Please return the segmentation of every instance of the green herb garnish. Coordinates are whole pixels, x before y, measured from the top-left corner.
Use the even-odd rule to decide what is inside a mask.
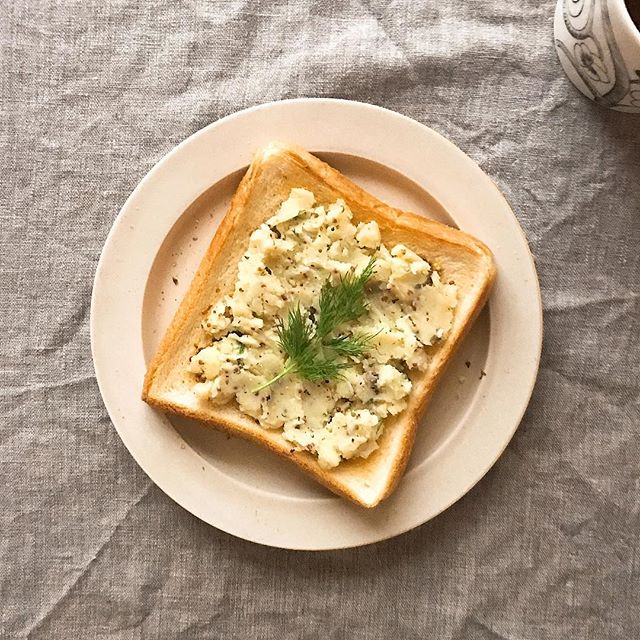
[[[339,283],[335,285],[328,280],[322,287],[318,304],[318,316],[311,316],[302,310],[299,305],[289,311],[286,321],[279,320],[276,329],[280,346],[287,356],[284,368],[275,377],[256,388],[254,392],[262,390],[290,373],[294,373],[309,381],[329,380],[337,378],[345,368],[350,367],[353,363],[343,358],[362,356],[374,336],[367,334],[358,335],[334,334],[343,323],[355,321],[367,311],[368,307],[364,294],[365,285],[372,276],[376,260],[372,257],[363,271],[357,276],[353,270],[341,277]]]
[[[338,285],[332,285],[329,279],[323,286],[320,294],[319,305],[319,310],[316,333],[320,338],[325,338],[339,326],[345,322],[356,320],[367,311],[367,305],[364,295],[364,287],[372,275],[375,265],[375,259],[371,258],[361,274],[357,276],[353,270],[340,278]]]

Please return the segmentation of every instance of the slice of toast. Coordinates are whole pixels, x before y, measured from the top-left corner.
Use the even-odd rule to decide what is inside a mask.
[[[148,403],[163,410],[198,420],[205,424],[256,442],[287,459],[334,492],[366,507],[373,507],[390,494],[398,483],[409,458],[418,421],[451,356],[484,304],[495,276],[492,253],[481,242],[463,232],[421,216],[392,208],[368,194],[337,171],[304,150],[279,144],[272,144],[256,153],[232,200],[231,204],[145,376],[142,398]],[[458,301],[451,329],[446,339],[428,348],[431,357],[427,370],[412,370],[408,373],[413,385],[406,408],[398,415],[386,417],[378,449],[367,458],[353,458],[327,470],[320,467],[315,456],[307,451],[291,451],[291,444],[282,437],[281,430],[265,430],[253,418],[241,413],[235,401],[221,406],[197,398],[192,389],[195,378],[188,371],[189,360],[204,337],[201,321],[210,306],[234,290],[238,261],[246,250],[251,232],[268,219],[287,197],[292,187],[302,187],[314,193],[319,204],[331,204],[341,197],[352,210],[354,223],[373,220],[378,223],[383,243],[389,246],[402,243],[428,261],[440,274],[443,281],[454,281],[458,288]]]

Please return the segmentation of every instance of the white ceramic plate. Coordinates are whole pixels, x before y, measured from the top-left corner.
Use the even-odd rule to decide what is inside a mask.
[[[109,235],[96,272],[91,311],[92,349],[98,383],[108,412],[125,445],[149,477],[174,500],[207,523],[237,536],[263,544],[294,549],[331,549],[362,545],[397,535],[431,519],[465,494],[489,470],[511,439],[527,406],[537,373],[542,340],[542,309],[535,267],[524,236],[508,204],[492,182],[469,157],[434,131],[408,118],[382,108],[355,102],[324,99],[300,99],[267,104],[231,115],[197,132],[168,154],[146,176],[125,203]],[[489,302],[443,379],[421,425],[407,472],[393,496],[375,510],[364,510],[330,494],[290,465],[252,444],[164,416],[139,400],[145,368],[185,291],[254,150],[272,140],[295,143],[323,157],[363,187],[389,203],[454,224],[483,240],[495,253],[499,276]]]

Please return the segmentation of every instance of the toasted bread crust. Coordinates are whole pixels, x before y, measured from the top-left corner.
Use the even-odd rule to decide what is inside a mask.
[[[407,464],[415,436],[418,421],[453,354],[485,303],[495,276],[495,268],[491,252],[483,243],[463,232],[418,215],[393,208],[376,199],[318,158],[299,148],[278,144],[273,144],[256,153],[232,200],[228,212],[219,227],[177,312],[148,368],[143,385],[142,400],[162,410],[181,415],[255,442],[290,461],[332,491],[364,507],[373,507],[394,490]],[[402,242],[431,262],[446,275],[454,277],[461,293],[451,332],[441,344],[430,348],[432,357],[427,372],[412,375],[413,387],[408,399],[408,406],[401,414],[385,419],[379,448],[369,458],[344,461],[335,469],[322,469],[313,455],[307,452],[291,452],[291,444],[284,440],[279,431],[265,430],[254,420],[242,414],[234,403],[222,407],[185,398],[188,352],[197,336],[201,334],[200,321],[207,308],[234,287],[236,263],[245,250],[250,232],[267,218],[289,188],[304,185],[326,202],[342,197],[353,211],[355,220],[374,220],[378,223],[384,244]],[[279,185],[279,194],[268,191],[271,183]],[[179,398],[174,392],[177,388],[184,391]]]

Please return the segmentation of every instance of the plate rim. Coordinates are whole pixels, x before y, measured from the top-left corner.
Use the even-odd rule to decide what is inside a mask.
[[[288,549],[311,550],[324,550],[346,548],[375,543],[406,532],[437,516],[462,497],[486,475],[504,451],[518,427],[529,403],[535,384],[541,356],[543,328],[543,312],[541,294],[534,259],[523,231],[506,198],[487,174],[468,156],[449,140],[429,127],[409,117],[376,105],[340,99],[326,98],[298,98],[256,105],[228,115],[206,126],[185,139],[166,154],[149,170],[125,201],[108,234],[95,271],[91,302],[90,330],[91,336],[91,349],[98,386],[111,420],[122,441],[143,471],[172,499],[197,517],[211,525],[233,535],[264,545]],[[118,231],[136,210],[136,201],[175,158],[180,156],[189,145],[234,122],[273,110],[313,106],[330,105],[338,109],[364,110],[408,128],[416,128],[446,147],[472,168],[476,175],[493,188],[495,196],[500,198],[511,217],[511,227],[519,231],[521,241],[526,250],[522,254],[533,277],[529,285],[535,296],[531,304],[537,308],[533,330],[534,345],[533,358],[529,364],[529,383],[523,395],[523,401],[511,428],[504,431],[501,446],[495,448],[491,457],[485,464],[483,469],[459,489],[457,497],[444,503],[422,520],[397,527],[386,526],[361,540],[352,540],[347,543],[307,544],[303,541],[284,543],[272,539],[274,534],[252,535],[234,528],[233,519],[214,522],[181,493],[186,487],[157,477],[147,459],[132,444],[127,429],[124,425],[125,416],[113,416],[106,373],[101,362],[99,336],[101,319],[98,312],[101,305],[100,297],[105,285],[106,271]],[[409,175],[411,179],[441,202],[441,197],[425,187],[422,182]],[[344,149],[330,146],[315,151],[344,152]],[[183,212],[185,208],[176,212],[171,227]],[[183,442],[179,434],[175,433],[175,443]],[[399,170],[392,164],[385,164],[395,170]],[[154,258],[159,246],[153,250]]]

